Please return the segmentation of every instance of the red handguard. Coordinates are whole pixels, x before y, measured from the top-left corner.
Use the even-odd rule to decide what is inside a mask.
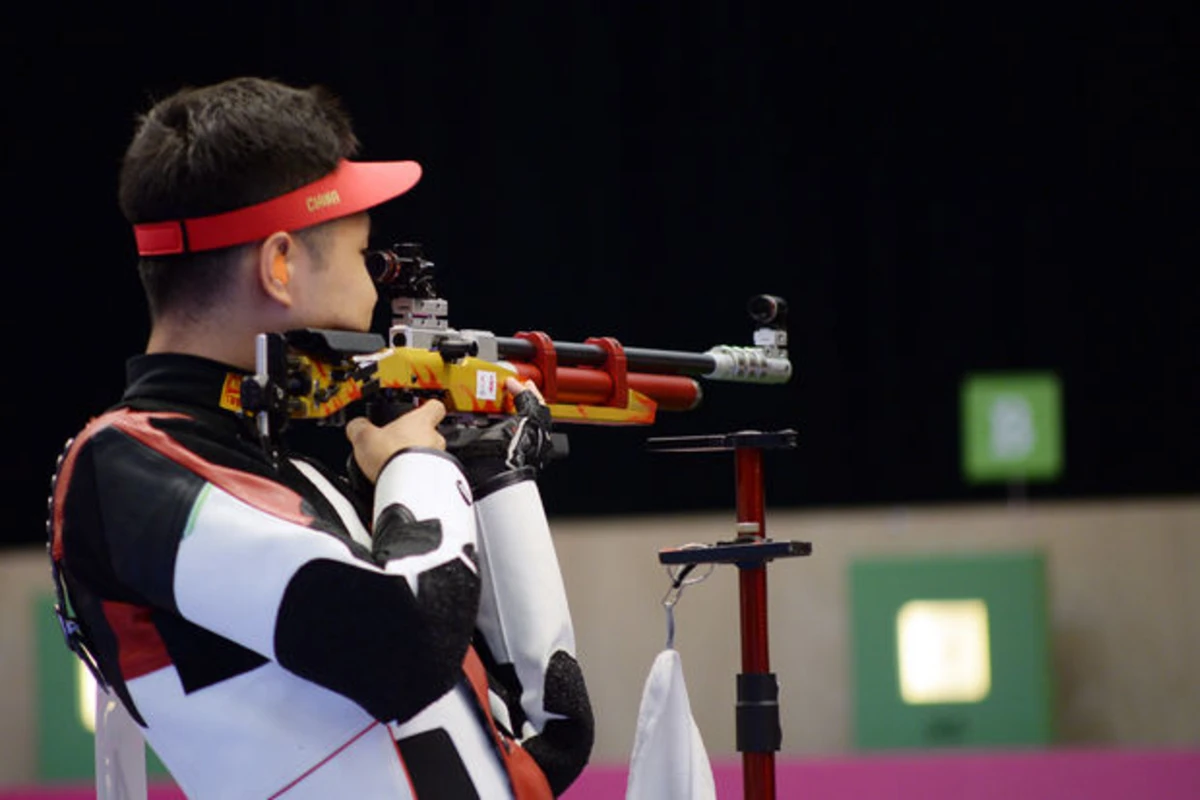
[[[650,397],[662,411],[687,411],[696,408],[701,398],[701,390],[697,381],[687,376],[663,375],[648,373],[626,373],[627,387]],[[558,367],[554,379],[558,399],[553,402],[589,405],[605,405],[613,395],[612,379],[607,372],[597,369],[573,367]],[[515,361],[512,365],[522,380],[532,380],[541,390],[544,385],[543,371],[533,364]]]

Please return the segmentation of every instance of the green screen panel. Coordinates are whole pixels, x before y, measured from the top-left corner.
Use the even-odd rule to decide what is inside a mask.
[[[860,559],[850,565],[854,691],[854,742],[861,749],[961,747],[1040,746],[1052,742],[1052,689],[1043,556],[1036,553],[999,554]]]
[[[966,376],[961,388],[961,417],[962,473],[967,480],[976,483],[990,482],[1049,481],[1058,478],[1063,468],[1062,404],[1060,384],[1056,374],[1047,373],[984,373]]]
[[[83,722],[81,713],[83,688],[80,678],[81,661],[67,649],[53,609],[53,595],[40,595],[33,602],[37,685],[37,774],[40,781],[72,781],[95,780],[94,736]],[[147,773],[152,779],[169,780],[169,773],[151,749],[147,748],[146,763]]]

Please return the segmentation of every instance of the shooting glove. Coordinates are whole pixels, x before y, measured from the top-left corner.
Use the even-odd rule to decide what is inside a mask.
[[[457,428],[446,435],[446,450],[458,458],[462,464],[476,500],[506,486],[528,479],[534,479],[555,452],[551,434],[551,416],[549,408],[538,400],[533,392],[524,391],[514,397],[517,415],[486,427]]]

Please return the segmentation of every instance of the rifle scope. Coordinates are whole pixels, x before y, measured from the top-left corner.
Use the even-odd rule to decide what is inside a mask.
[[[422,245],[414,243],[396,244],[393,249],[369,250],[365,256],[366,265],[373,281],[391,298],[405,297],[416,299],[437,299],[437,292],[434,283],[434,264],[423,257]]]

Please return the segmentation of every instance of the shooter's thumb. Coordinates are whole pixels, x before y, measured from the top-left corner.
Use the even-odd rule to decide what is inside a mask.
[[[356,417],[348,422],[345,428],[345,434],[351,445],[354,445],[359,437],[370,427],[375,427],[364,417]]]
[[[447,411],[445,406],[440,400],[434,399],[429,399],[422,403],[413,413],[419,413],[427,416],[432,426],[435,426],[445,418]]]

